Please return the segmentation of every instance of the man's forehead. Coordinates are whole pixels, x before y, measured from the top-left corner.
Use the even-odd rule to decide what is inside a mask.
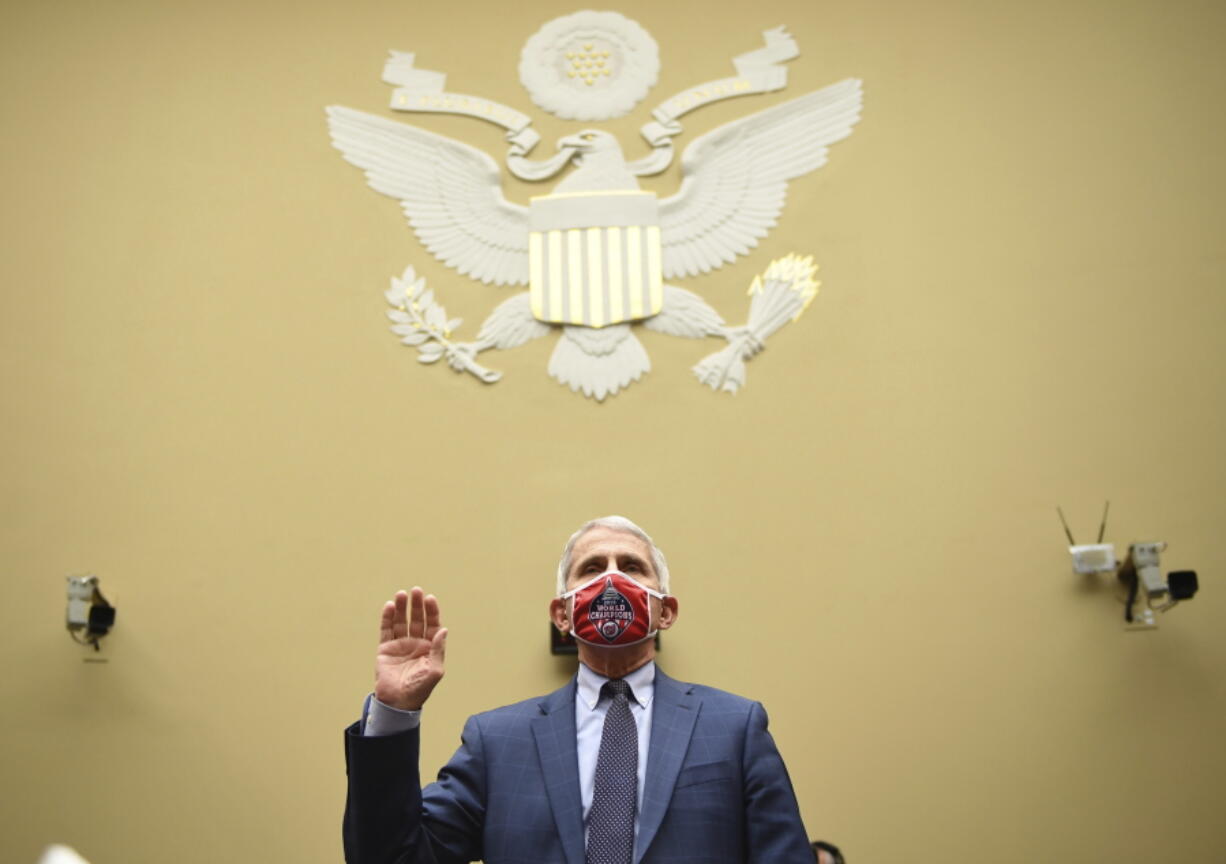
[[[650,546],[641,537],[626,531],[601,526],[597,526],[584,533],[577,541],[572,552],[572,562],[577,563],[594,554],[633,554],[651,563]]]

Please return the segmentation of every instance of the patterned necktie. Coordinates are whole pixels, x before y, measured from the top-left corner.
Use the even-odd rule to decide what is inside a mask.
[[[635,818],[637,791],[638,743],[636,724],[629,707],[630,687],[624,680],[610,680],[602,687],[602,693],[613,697],[604,721],[596,766],[593,800],[589,814],[586,864],[628,864],[632,861],[635,836]]]

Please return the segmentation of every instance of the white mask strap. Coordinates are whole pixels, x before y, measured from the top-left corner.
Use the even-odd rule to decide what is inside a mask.
[[[594,583],[611,575],[618,575],[634,583],[651,596],[661,600],[665,599],[670,595],[652,589],[637,582],[627,575],[616,570],[611,570],[603,573],[560,595],[560,599],[569,600],[576,594],[585,589]]]

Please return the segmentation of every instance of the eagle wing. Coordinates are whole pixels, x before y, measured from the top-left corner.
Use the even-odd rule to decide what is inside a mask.
[[[721,316],[697,294],[665,283],[664,288],[664,300],[660,313],[643,321],[643,326],[648,329],[686,338],[700,338],[710,335],[720,335],[724,328],[724,322]]]
[[[508,350],[549,334],[553,328],[535,318],[531,309],[531,292],[523,292],[504,301],[498,305],[482,324],[478,337],[478,343],[482,348],[489,347]]]
[[[683,181],[678,193],[660,202],[660,211],[664,276],[674,278],[708,272],[747,253],[775,224],[785,202],[788,181],[824,165],[829,145],[850,135],[861,109],[861,85],[858,79],[848,79],[724,125],[694,140],[685,150],[682,161]]]
[[[330,106],[327,111],[332,141],[345,159],[363,170],[371,188],[400,200],[412,230],[431,253],[461,273],[486,283],[525,284],[528,280],[528,208],[507,201],[501,191],[498,166],[487,154],[462,142],[346,107]]]

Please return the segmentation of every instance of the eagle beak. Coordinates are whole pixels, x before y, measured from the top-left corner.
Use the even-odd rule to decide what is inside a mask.
[[[583,152],[591,150],[594,143],[598,137],[590,130],[586,130],[563,138],[558,141],[558,145],[559,149],[566,147]]]

